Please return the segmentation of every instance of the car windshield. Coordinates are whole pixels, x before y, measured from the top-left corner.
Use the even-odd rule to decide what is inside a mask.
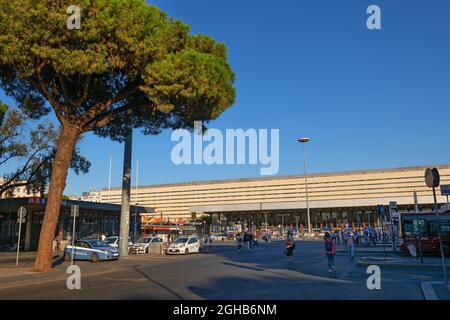
[[[100,240],[92,240],[88,242],[94,247],[104,247],[109,246],[109,244],[104,242]]]
[[[115,242],[117,239],[117,237],[110,237],[106,239],[106,242],[110,244]]]
[[[142,241],[144,243],[150,243],[153,238],[143,238]]]
[[[179,238],[175,241],[173,242],[175,243],[186,243],[188,240],[188,238]]]

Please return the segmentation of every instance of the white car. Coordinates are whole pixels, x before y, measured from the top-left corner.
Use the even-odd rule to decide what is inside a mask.
[[[163,241],[161,238],[157,237],[144,237],[136,242],[132,247],[135,252],[140,253],[149,253],[149,247],[151,243],[162,243]]]
[[[196,237],[180,237],[169,245],[166,252],[168,255],[173,254],[180,254],[199,253],[200,251],[200,242],[198,238]]]

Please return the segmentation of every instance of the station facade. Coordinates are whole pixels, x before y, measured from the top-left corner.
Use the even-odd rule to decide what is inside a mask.
[[[292,224],[306,226],[307,220],[306,183],[303,175],[267,177],[248,179],[224,180],[173,184],[142,186],[136,190],[132,189],[131,202],[156,208],[155,216],[171,219],[190,219],[206,215],[213,217],[213,224],[240,224],[260,226],[266,223],[270,225]],[[424,177],[426,166],[415,167],[313,174],[308,175],[308,198],[312,227],[316,228],[338,226],[346,223],[361,226],[379,222],[376,206],[380,204],[388,206],[390,202],[396,202],[399,210],[407,212],[415,210],[413,194],[416,190],[420,210],[429,211],[433,209],[434,202],[432,190],[426,186]],[[101,190],[101,202],[121,203],[121,188]],[[435,166],[440,172],[442,186],[450,184],[450,164]],[[445,204],[448,200],[438,192],[438,205]]]

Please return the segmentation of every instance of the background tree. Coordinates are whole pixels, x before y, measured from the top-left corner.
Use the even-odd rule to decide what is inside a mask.
[[[28,121],[23,113],[17,110],[13,110],[8,113],[0,127],[0,170],[4,172],[2,177],[0,177],[0,197],[5,194],[11,196],[17,188],[24,187],[33,195],[43,195],[51,175],[52,162],[56,153],[55,149],[57,133],[52,124],[32,123]],[[71,167],[76,174],[83,173],[87,173],[91,163],[81,156],[75,147]]]
[[[67,0],[0,0],[0,87],[10,96],[15,99],[22,110],[32,117],[38,118],[53,110],[60,123],[60,131],[50,184],[47,204],[41,231],[35,268],[40,272],[51,269],[52,243],[59,215],[60,203],[75,143],[81,134],[92,131],[101,136],[121,141],[132,128],[140,128],[144,134],[157,134],[164,128],[192,128],[194,119],[206,121],[216,118],[233,103],[235,98],[234,75],[227,61],[226,46],[204,35],[190,35],[189,27],[178,20],[171,19],[157,8],[146,4],[144,0],[104,0],[80,1],[81,17],[81,29],[69,30],[66,25],[67,18],[66,9],[74,2]]]
[[[7,112],[8,108],[8,106],[2,102],[0,100],[0,125],[2,125],[5,113]]]

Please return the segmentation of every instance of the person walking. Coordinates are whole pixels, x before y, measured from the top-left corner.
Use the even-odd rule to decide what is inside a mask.
[[[373,246],[376,246],[377,241],[376,240],[376,232],[374,228],[372,226],[370,229],[370,234],[371,242]]]
[[[211,253],[211,247],[212,239],[210,234],[209,233],[206,237],[206,244],[208,254],[210,251]]]
[[[330,273],[336,273],[336,268],[335,264],[334,259],[336,252],[335,242],[332,240],[330,234],[327,232],[324,239],[325,251],[328,262],[329,270]]]
[[[353,234],[351,233],[350,232],[347,240],[348,254],[350,259],[353,260],[354,258],[354,251],[355,239]]]
[[[343,240],[346,250],[347,248],[347,244],[348,234],[348,230],[344,230],[343,235]]]
[[[369,232],[367,228],[368,227],[365,227],[363,233],[365,242],[365,246],[368,246],[369,244]]]
[[[295,248],[295,242],[293,237],[289,231],[286,239],[285,242],[285,252],[288,258],[288,261],[291,262],[293,258],[293,252]]]
[[[237,244],[238,252],[241,252],[243,239],[240,233],[238,233],[237,238]]]
[[[250,251],[250,241],[248,232],[245,232],[244,235],[243,240],[245,248],[246,246],[247,251]]]
[[[357,229],[355,229],[353,233],[354,238],[353,241],[354,239],[354,244],[357,245],[359,245],[359,233]]]

